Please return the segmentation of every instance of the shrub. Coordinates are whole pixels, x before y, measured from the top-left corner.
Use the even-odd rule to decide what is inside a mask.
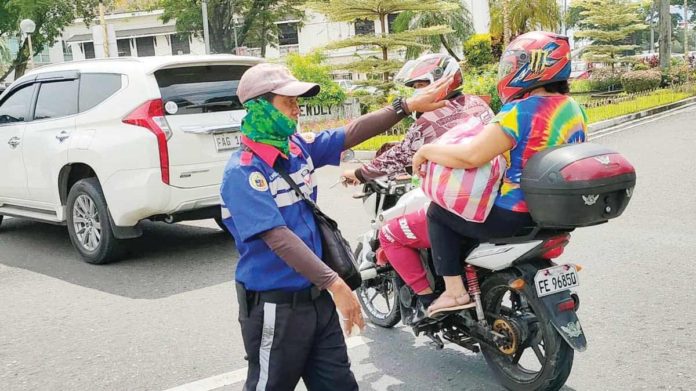
[[[475,34],[465,42],[463,46],[465,57],[468,65],[477,68],[494,62],[492,47],[491,34]]]
[[[676,65],[672,65],[669,69],[664,72],[663,76],[663,80],[666,85],[684,84],[686,81],[690,71],[689,66],[685,63],[681,63]]]
[[[591,92],[592,90],[592,85],[590,80],[572,80],[571,82],[570,80],[570,85],[571,93],[584,93]]]
[[[611,68],[599,68],[593,70],[591,75],[589,79],[590,81],[590,86],[593,91],[609,91],[617,89],[621,86],[621,81],[619,73],[612,72]]]
[[[492,72],[484,72],[486,73],[476,74],[465,73],[463,79],[462,90],[464,94],[487,95],[491,97],[490,108],[496,113],[501,109],[502,104],[497,92],[497,74]]]
[[[654,89],[660,86],[661,82],[661,76],[660,72],[651,70],[643,70],[641,71],[631,71],[624,73],[621,77],[622,86],[627,93],[634,93]]]
[[[644,71],[650,69],[650,67],[646,64],[642,62],[638,62],[633,64],[632,69],[634,71]]]

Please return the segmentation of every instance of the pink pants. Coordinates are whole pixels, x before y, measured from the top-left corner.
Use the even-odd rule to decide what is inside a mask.
[[[381,247],[392,266],[406,283],[417,293],[430,287],[427,279],[425,270],[421,262],[418,249],[431,248],[428,234],[426,208],[389,221],[379,232],[379,239]]]

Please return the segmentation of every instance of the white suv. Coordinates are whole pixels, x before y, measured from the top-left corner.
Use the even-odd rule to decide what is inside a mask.
[[[0,97],[0,223],[4,215],[67,225],[72,243],[83,258],[89,263],[105,263],[120,256],[124,240],[140,236],[139,222],[146,219],[171,223],[178,221],[213,218],[220,224],[219,189],[224,167],[231,152],[240,146],[239,125],[245,112],[236,95],[237,84],[244,71],[261,60],[255,58],[226,55],[178,56],[92,60],[42,67],[16,80]]]

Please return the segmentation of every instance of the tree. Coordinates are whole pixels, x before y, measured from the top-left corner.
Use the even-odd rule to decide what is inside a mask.
[[[506,47],[511,38],[527,32],[539,29],[556,30],[560,27],[561,13],[557,0],[537,0],[533,1],[521,0],[489,0],[490,6],[491,22],[490,31],[492,35],[499,36],[503,36],[503,42]]]
[[[0,74],[4,73],[6,67],[8,67],[11,60],[9,49],[4,40],[1,36],[0,39]]]
[[[372,47],[378,49],[381,53],[381,59],[376,57],[366,59],[361,58],[351,63],[340,65],[340,69],[370,74],[373,80],[365,84],[375,86],[385,93],[393,89],[394,85],[390,80],[391,74],[402,66],[404,62],[388,58],[390,50],[397,48],[411,47],[430,48],[430,45],[416,41],[423,37],[454,33],[452,29],[446,26],[434,26],[388,34],[386,27],[388,15],[405,11],[424,12],[455,10],[457,6],[451,2],[439,0],[355,0],[351,2],[343,0],[330,0],[323,2],[317,2],[308,4],[313,8],[329,17],[332,21],[347,22],[353,22],[357,20],[379,21],[381,28],[381,33],[373,35],[357,35],[347,39],[329,44],[326,49],[337,49],[353,47]]]
[[[0,5],[0,36],[19,36],[19,24],[21,20],[27,18],[33,20],[37,26],[32,38],[32,42],[34,53],[40,52],[46,47],[53,45],[65,26],[69,25],[78,17],[83,17],[88,24],[93,19],[98,0],[9,0]],[[18,53],[1,76],[0,80],[4,80],[11,72],[15,71],[15,77],[19,77],[24,74],[29,57],[28,41],[23,37]]]
[[[669,0],[654,0],[659,2],[659,50],[660,66],[662,69],[666,69],[670,67],[671,59],[671,40],[672,24],[670,12],[670,4]]]
[[[411,11],[405,11],[400,13],[394,22],[394,32],[399,33],[405,31],[444,25],[452,28],[453,32],[448,34],[443,34],[420,37],[416,41],[423,44],[430,45],[431,52],[439,52],[444,48],[447,52],[459,62],[461,60],[454,48],[461,48],[464,41],[472,35],[474,31],[470,13],[468,9],[461,0],[444,0],[455,5],[455,9],[446,11],[438,10],[417,12]],[[416,58],[422,53],[423,49],[419,47],[412,46],[407,48],[406,58]]]
[[[301,55],[297,53],[290,53],[286,58],[286,63],[292,74],[300,80],[319,84],[321,88],[320,92],[317,96],[310,98],[304,98],[304,102],[311,106],[337,106],[343,103],[346,98],[346,94],[337,83],[332,80],[329,66],[322,64],[325,58],[323,53],[317,51],[306,55]]]
[[[627,54],[633,54],[637,46],[627,42],[631,35],[648,27],[638,13],[638,4],[624,0],[585,0],[579,5],[585,9],[581,12],[582,20],[580,31],[575,34],[575,38],[586,38],[590,40],[590,44],[586,47],[584,57],[588,61],[610,64],[613,71],[615,64],[625,62]]]
[[[257,46],[261,48],[262,56],[265,56],[266,45],[277,46],[279,30],[275,22],[286,19],[300,20],[299,29],[304,14],[299,8],[305,1],[297,0],[208,0],[208,15],[210,44],[212,53],[231,53],[235,48],[234,28],[237,23],[237,45],[242,46]],[[175,18],[177,30],[181,33],[201,35],[203,28],[201,9],[201,0],[161,0],[161,7],[165,10],[162,19],[165,23]],[[238,18],[244,16],[240,22]]]

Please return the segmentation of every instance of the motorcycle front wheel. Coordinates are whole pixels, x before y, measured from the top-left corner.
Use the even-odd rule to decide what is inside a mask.
[[[526,330],[518,340],[498,350],[482,344],[482,352],[488,364],[500,382],[507,388],[512,390],[527,391],[537,390],[556,391],[564,385],[571,371],[575,351],[563,340],[549,320],[544,317],[541,303],[532,288],[527,286],[520,292],[512,291],[508,284],[515,276],[508,273],[498,273],[486,278],[481,287],[484,310],[490,323],[497,319],[510,319],[509,324],[513,325],[507,331],[514,329],[515,325],[526,324]]]
[[[364,281],[360,287],[355,290],[359,301],[364,311],[371,323],[384,328],[393,328],[401,319],[401,315],[399,301],[399,295],[397,281],[397,277],[394,270],[391,270],[381,273],[373,279]],[[359,244],[355,252],[355,260],[361,260],[362,244]]]

